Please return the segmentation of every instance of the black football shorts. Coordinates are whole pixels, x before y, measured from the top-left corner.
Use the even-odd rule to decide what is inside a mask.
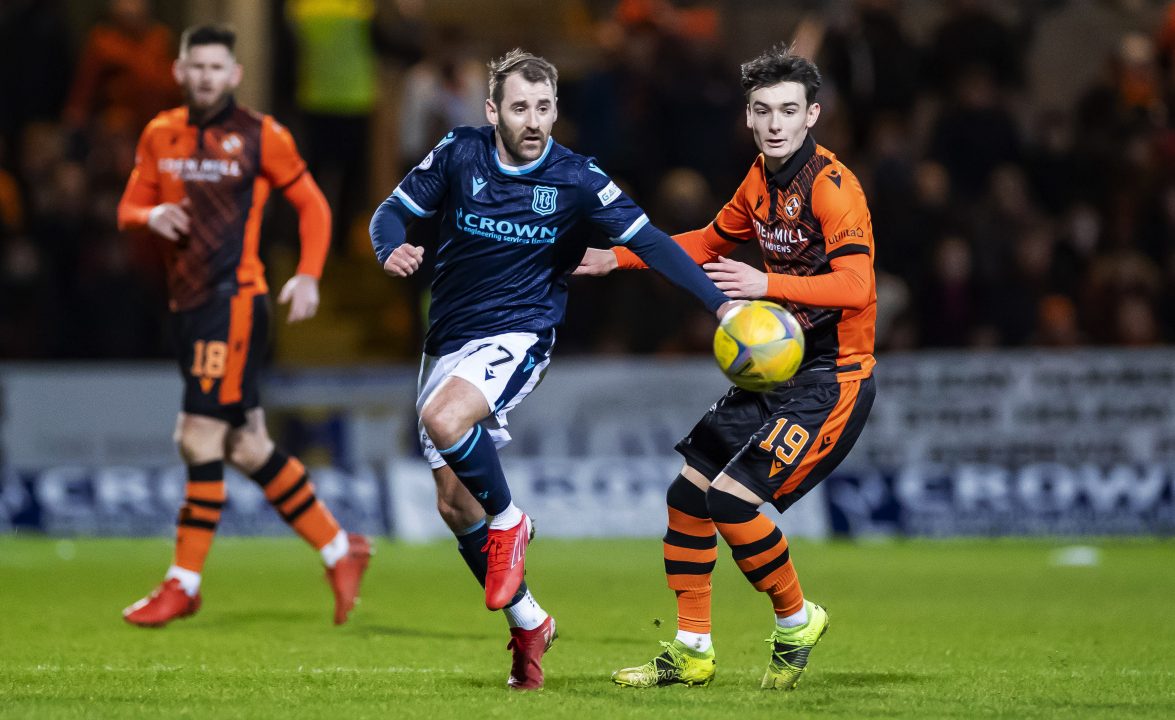
[[[872,406],[876,391],[872,376],[862,379],[782,387],[767,393],[752,392],[735,387],[714,404],[676,448],[689,465],[712,481],[721,473],[728,475],[783,512],[832,472],[846,456],[860,435]]]
[[[216,296],[196,309],[172,313],[171,317],[176,356],[185,385],[183,404],[183,412],[220,419],[237,428],[244,424],[246,411],[259,406],[259,371],[262,363],[269,331],[269,303],[267,294],[244,289],[234,295]]]

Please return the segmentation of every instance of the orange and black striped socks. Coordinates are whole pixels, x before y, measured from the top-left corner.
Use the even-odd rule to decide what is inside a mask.
[[[707,635],[711,632],[711,578],[717,557],[717,536],[706,506],[706,493],[680,474],[671,485],[667,493],[668,527],[663,540],[664,562],[668,586],[677,593],[678,627],[680,632]]]
[[[303,465],[297,458],[288,456],[276,449],[268,460],[250,476],[262,489],[266,497],[281,516],[299,535],[316,549],[321,550],[339,535],[340,529],[338,522],[322,502],[315,495],[314,488]]]
[[[748,581],[758,590],[768,594],[771,599],[777,618],[787,618],[803,610],[803,593],[790,554],[786,538],[776,525],[753,505],[728,493],[711,489],[708,495],[709,507],[717,528],[731,549],[732,556]]]
[[[177,522],[177,538],[173,566],[197,575],[201,572],[212,543],[226,498],[224,478],[224,461],[219,460],[189,466],[185,501],[180,510]],[[198,576],[194,581],[198,589]],[[194,587],[190,594],[195,594]]]

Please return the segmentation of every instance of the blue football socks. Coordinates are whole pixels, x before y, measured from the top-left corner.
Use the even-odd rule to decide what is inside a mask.
[[[490,517],[497,515],[509,507],[512,499],[493,440],[481,425],[476,425],[453,446],[439,451],[445,461]]]

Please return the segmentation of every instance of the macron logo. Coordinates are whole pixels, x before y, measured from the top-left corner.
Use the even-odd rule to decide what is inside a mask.
[[[473,177],[471,182],[472,184],[472,194],[475,198],[485,186],[488,182],[483,179],[478,177]]]

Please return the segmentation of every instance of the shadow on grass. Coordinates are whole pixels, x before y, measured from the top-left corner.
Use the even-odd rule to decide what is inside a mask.
[[[546,689],[577,694],[597,695],[603,691],[612,691],[650,697],[662,693],[706,693],[706,688],[687,687],[683,685],[672,685],[655,689],[651,692],[616,686],[610,679],[610,672],[603,671],[598,673],[564,673],[547,678]],[[819,685],[823,691],[850,688],[864,688],[924,683],[932,680],[928,676],[911,673],[895,672],[834,672],[822,671]],[[717,678],[712,688],[726,690],[758,687],[759,673],[744,673],[728,672]],[[809,687],[813,685],[808,678]]]
[[[506,634],[490,634],[464,631],[459,632],[434,629],[425,629],[410,627],[401,627],[381,625],[363,625],[358,633],[373,636],[438,639],[443,640],[465,640],[469,639],[488,640],[500,639],[504,641],[509,638]]]
[[[580,641],[596,645],[619,646],[627,646],[641,652],[649,650],[657,650],[659,641],[673,638],[673,632],[659,636],[640,637],[626,636],[592,636],[585,638],[576,638]],[[562,631],[560,636],[564,637]]]
[[[480,690],[500,690],[512,696],[541,697],[545,695],[580,696],[597,696],[602,692],[619,691],[624,690],[610,681],[608,674],[568,674],[548,675],[545,679],[544,688],[536,691],[517,691],[508,687],[507,682],[510,669],[509,661],[502,665],[500,675],[494,674],[461,677],[457,682],[463,687]]]
[[[265,624],[276,622],[301,624],[318,622],[329,623],[331,618],[323,613],[293,610],[258,609],[254,610],[219,610],[192,618],[200,622],[176,624],[180,627],[207,628],[218,628]]]
[[[875,671],[855,672],[837,671],[821,669],[820,674],[822,683],[829,686],[852,687],[870,687],[884,685],[924,683],[932,679],[926,675],[904,672],[885,672]]]

